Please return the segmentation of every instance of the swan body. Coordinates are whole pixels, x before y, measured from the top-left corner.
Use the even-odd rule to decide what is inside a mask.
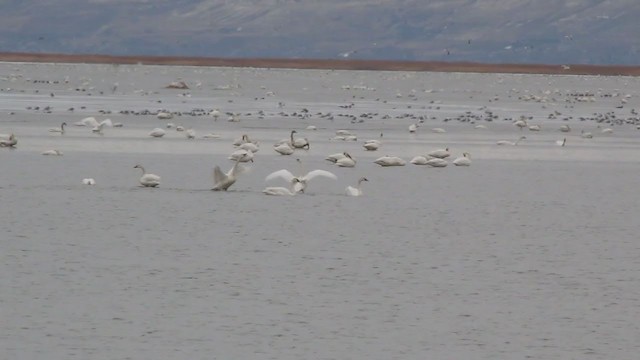
[[[309,172],[302,176],[294,176],[289,170],[283,169],[274,172],[268,175],[265,179],[265,181],[269,181],[277,178],[281,178],[288,182],[292,185],[293,192],[304,192],[307,186],[308,182],[317,177],[323,177],[335,180],[337,180],[337,176],[334,174],[328,171],[317,169]],[[299,162],[301,161],[298,159],[296,160]]]
[[[181,125],[177,125],[179,126],[175,126],[177,127],[175,128],[177,132],[181,132],[185,131],[185,130],[184,126]]]
[[[585,132],[583,129],[581,132],[581,136],[582,138],[589,139],[593,138],[593,134],[590,132]]]
[[[191,129],[187,129],[185,133],[186,138],[189,139],[195,139],[196,135],[196,134],[195,130]]]
[[[217,121],[221,113],[220,112],[218,109],[214,109],[208,114],[214,118],[214,121]]]
[[[426,165],[428,160],[431,158],[420,155],[417,155],[419,156],[416,156],[410,160],[410,163],[416,165]]]
[[[374,163],[384,167],[395,166],[404,166],[406,165],[406,161],[398,157],[392,156],[384,156],[375,160]]]
[[[85,185],[95,185],[96,183],[94,179],[92,178],[86,178],[82,180],[82,183]]]
[[[259,145],[256,143],[251,142],[247,142],[240,145],[239,148],[242,149],[253,152],[254,153],[259,151]]]
[[[41,153],[43,155],[63,156],[63,152],[59,150],[55,150],[56,149],[52,150],[47,150]]]
[[[514,146],[518,145],[518,143],[526,138],[525,136],[521,136],[519,139],[514,142],[513,141],[503,140],[496,142],[497,145],[505,145]]]
[[[339,160],[346,157],[345,153],[343,152],[341,153],[335,153],[330,155],[325,158],[325,160],[335,163]]]
[[[539,125],[529,125],[528,128],[530,131],[539,131],[541,130],[541,126]]]
[[[98,121],[94,118],[96,117],[87,117],[74,123],[75,126],[86,126],[95,127],[99,125]]]
[[[227,158],[230,160],[241,162],[249,162],[249,161],[253,162],[254,153],[251,151],[243,149],[239,149],[231,153],[231,155]]]
[[[67,125],[66,122],[62,122],[60,126],[60,128],[50,128],[49,131],[50,132],[64,134],[65,132],[65,126]]]
[[[307,139],[305,138],[294,138],[293,134],[297,133],[296,129],[291,131],[290,140],[290,144],[292,148],[297,149],[302,149],[309,150],[309,143]]]
[[[293,154],[294,150],[288,143],[281,143],[283,144],[276,145],[274,146],[274,150],[278,153],[282,155],[289,155]]]
[[[15,147],[16,144],[17,146],[17,139],[13,133],[9,135],[8,139],[4,139],[0,140],[0,147],[11,147],[11,148]]]
[[[356,162],[351,156],[349,153],[345,152],[344,155],[345,155],[343,158],[339,159],[335,162],[336,165],[340,167],[355,167],[356,163]]]
[[[154,128],[149,134],[149,136],[157,138],[163,137],[166,133],[167,132],[163,129],[159,128]]]
[[[613,133],[613,129],[611,128],[605,128],[601,130],[601,133],[605,134],[609,134]]]
[[[367,140],[363,145],[364,149],[368,151],[374,151],[378,149],[380,147],[381,143],[379,140]]]
[[[143,174],[139,180],[140,184],[144,187],[156,187],[160,185],[160,176],[153,174],[147,173],[144,167],[143,166],[138,164],[139,165],[134,166],[134,168],[140,168]]]
[[[566,142],[566,138],[566,137],[562,139],[564,140],[558,140],[556,141],[556,145],[563,147],[565,146]]]
[[[439,149],[432,151],[427,154],[428,156],[434,158],[438,158],[442,159],[446,158],[450,156],[450,153],[449,148],[444,148],[446,149]]]
[[[364,177],[363,177],[359,179],[358,183],[355,187],[353,186],[348,186],[345,190],[347,195],[350,196],[362,196],[361,183],[364,181],[368,181],[368,179]]]
[[[308,125],[306,128],[306,130],[310,130],[314,131],[317,130],[317,127],[313,125]]]
[[[446,133],[446,130],[442,128],[434,128],[430,130],[434,133]]]
[[[462,156],[457,158],[453,161],[453,164],[456,166],[470,166],[471,164],[471,156],[468,152],[464,152]]]
[[[173,114],[169,112],[160,112],[157,114],[157,118],[162,120],[171,119],[173,118]]]
[[[278,196],[292,196],[296,194],[297,193],[285,187],[266,187],[262,192],[267,195]]]
[[[445,159],[435,158],[431,158],[430,160],[429,158],[425,164],[425,165],[433,167],[445,167],[449,164],[448,163]]]
[[[214,186],[211,190],[218,191],[227,191],[229,187],[235,183],[239,175],[249,170],[241,166],[237,160],[233,167],[226,173],[222,172],[219,166],[214,166]]]
[[[565,124],[565,125],[560,126],[559,130],[562,132],[570,132],[571,130],[570,126]]]
[[[518,127],[521,130],[526,127],[528,126],[527,121],[525,120],[519,120],[515,122],[514,121],[514,125]]]
[[[105,126],[109,127],[113,127],[113,124],[111,120],[110,119],[106,119],[104,120],[93,127],[92,132],[101,135],[103,135],[103,129]]]

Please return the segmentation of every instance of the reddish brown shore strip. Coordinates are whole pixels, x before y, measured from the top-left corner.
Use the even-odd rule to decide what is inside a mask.
[[[457,72],[492,73],[549,74],[602,75],[613,76],[617,75],[640,76],[640,66],[614,66],[567,64],[569,66],[537,64],[495,64],[464,62],[408,61],[307,59],[241,58],[185,57],[155,56],[116,56],[91,54],[79,55],[47,53],[0,53],[0,61],[7,62],[39,62],[62,63],[130,64],[165,65],[237,67],[274,68],[359,70],[408,71]]]

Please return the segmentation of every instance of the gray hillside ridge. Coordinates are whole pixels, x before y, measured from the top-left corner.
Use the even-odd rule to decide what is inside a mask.
[[[636,65],[640,62],[640,0],[581,0],[567,1],[545,0],[379,0],[375,1],[303,0],[208,0],[89,0],[27,1],[7,0],[2,3],[0,14],[0,52],[41,52],[128,55],[301,58],[500,62],[517,63]]]

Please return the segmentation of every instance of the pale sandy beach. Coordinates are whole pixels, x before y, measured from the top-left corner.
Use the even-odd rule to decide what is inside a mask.
[[[638,182],[640,178],[640,77],[272,69],[135,65],[0,63],[0,135],[16,134],[16,148],[0,147],[1,291],[0,347],[7,359],[539,359],[635,359],[640,349],[640,242]],[[229,191],[213,192],[212,168],[218,164],[226,172],[234,163],[226,158],[236,149],[231,143],[245,133],[259,144],[259,150]],[[261,193],[266,186],[289,186],[284,180],[264,181],[267,175],[281,168],[297,173],[317,169],[332,171],[338,179],[313,179],[303,194],[277,197]],[[414,156],[449,147],[448,167],[434,168],[408,163]],[[273,144],[291,135],[307,138],[311,147],[284,157],[273,150]],[[104,127],[101,135],[75,123],[92,116],[99,122],[107,118],[123,127]],[[140,187],[138,163],[162,179],[158,188]],[[337,167],[324,158],[345,150],[357,161],[354,168]],[[373,162],[384,154],[403,158],[407,166],[383,168]],[[366,176],[362,197],[345,196],[345,188]],[[471,167],[457,167],[451,163],[464,152],[471,153]],[[335,140],[336,130],[349,130],[358,140]],[[366,151],[362,144],[372,138],[382,142],[378,151]],[[167,89],[167,84],[183,80],[189,89]],[[156,127],[167,131],[161,139],[147,135]],[[514,141],[526,136],[517,146],[495,144],[501,140]],[[196,131],[190,140],[174,126]],[[65,134],[48,131],[66,121]],[[157,119],[160,110],[174,114],[172,119]],[[42,156],[45,150],[59,150],[63,156]],[[528,125],[521,129],[513,124],[524,116]],[[84,178],[95,178],[96,185],[83,185]],[[217,120],[209,113],[216,108],[221,112]],[[411,124],[419,124],[415,134],[408,131]],[[558,131],[567,124],[571,132]]]

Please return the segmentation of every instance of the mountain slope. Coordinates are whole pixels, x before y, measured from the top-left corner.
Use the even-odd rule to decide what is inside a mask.
[[[168,55],[233,57],[342,58],[405,60],[434,60],[539,63],[636,64],[640,62],[640,42],[636,39],[640,29],[640,3],[636,0],[569,0],[561,2],[554,0],[373,0],[235,0],[89,0],[24,0],[0,0],[0,51]]]

